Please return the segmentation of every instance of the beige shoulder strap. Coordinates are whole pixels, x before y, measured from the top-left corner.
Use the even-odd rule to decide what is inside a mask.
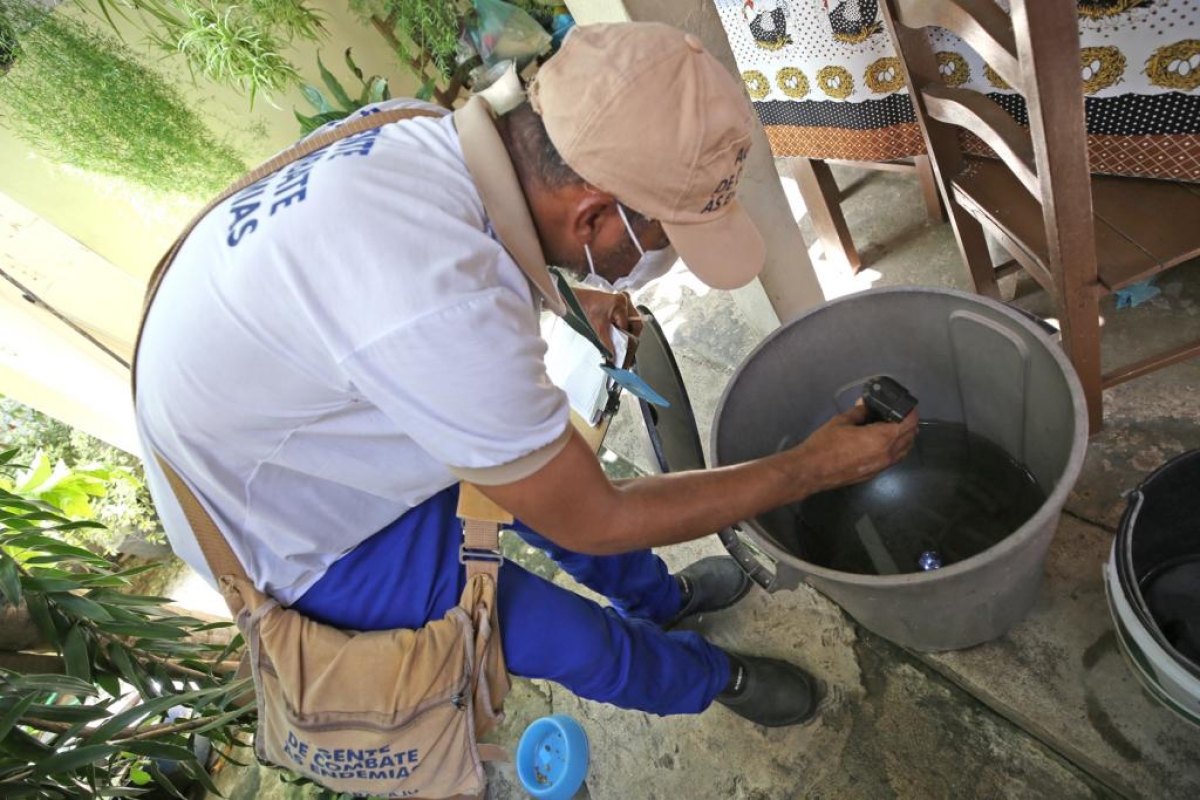
[[[494,123],[490,106],[477,94],[453,114],[467,168],[478,191],[497,237],[543,299],[545,307],[560,317],[566,312],[566,306],[552,278],[526,201],[515,170]]]
[[[222,576],[230,575],[248,582],[250,581],[240,561],[208,513],[201,505],[195,495],[171,466],[155,453],[155,458],[165,474],[173,492],[182,508],[190,528],[195,536],[214,579],[219,580]]]
[[[489,574],[495,580],[502,558],[499,547],[499,532],[503,526],[512,524],[513,516],[485,496],[476,485],[463,481],[460,486],[457,516],[462,520],[464,540],[460,550],[460,561],[466,565],[467,580],[477,574]]]

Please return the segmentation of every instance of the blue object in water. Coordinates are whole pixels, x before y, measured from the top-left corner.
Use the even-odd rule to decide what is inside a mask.
[[[584,783],[589,760],[589,744],[583,728],[569,715],[557,714],[536,719],[524,732],[517,747],[516,768],[519,779],[527,792],[538,800],[570,800]]]
[[[1135,307],[1161,294],[1161,290],[1152,284],[1156,278],[1151,278],[1144,281],[1132,284],[1115,292],[1116,309]]]
[[[923,571],[930,571],[940,569],[943,565],[941,555],[936,551],[931,550],[922,552],[918,558],[918,566]]]

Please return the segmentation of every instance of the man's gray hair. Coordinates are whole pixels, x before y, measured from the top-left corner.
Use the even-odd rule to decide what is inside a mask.
[[[505,117],[508,126],[511,142],[517,152],[520,163],[518,167],[531,173],[534,178],[547,189],[554,191],[571,185],[584,183],[584,179],[575,172],[563,159],[551,139],[540,116],[526,102],[510,111]]]
[[[528,101],[511,110],[505,117],[511,142],[517,151],[519,162],[518,169],[527,170],[544,188],[554,191],[570,186],[587,182],[567,164],[553,143],[540,116],[533,110]],[[646,221],[646,217],[623,203],[632,224]]]

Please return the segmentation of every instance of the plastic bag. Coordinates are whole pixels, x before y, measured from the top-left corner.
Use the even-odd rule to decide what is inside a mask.
[[[503,0],[472,0],[478,15],[467,28],[472,40],[485,65],[492,66],[502,61],[511,59],[516,62],[519,70],[539,56],[549,51],[551,44],[551,35],[525,11]]]

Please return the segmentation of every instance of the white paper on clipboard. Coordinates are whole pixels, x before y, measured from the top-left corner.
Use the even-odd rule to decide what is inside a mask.
[[[561,318],[547,314],[543,319],[542,334],[547,343],[546,366],[549,379],[567,394],[570,407],[593,427],[600,421],[608,401],[608,394],[615,384],[600,367],[604,358],[593,344],[574,330]],[[624,364],[628,345],[628,335],[614,326],[612,332],[616,364]]]

